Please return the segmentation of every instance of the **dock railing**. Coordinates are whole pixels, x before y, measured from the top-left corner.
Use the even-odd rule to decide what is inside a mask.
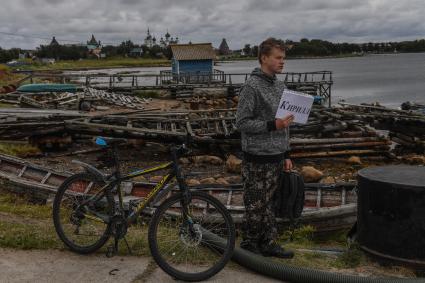
[[[158,74],[67,74],[37,73],[30,73],[20,84],[41,82],[46,78],[53,82],[68,83],[75,83],[83,86],[114,91],[123,91],[165,89],[187,89],[211,87],[226,87],[239,88],[249,77],[250,73],[227,73],[215,69],[213,73],[188,73],[174,74],[170,71],[162,71]],[[317,71],[315,72],[288,72],[277,75],[278,79],[284,81],[289,88],[314,95],[322,97],[331,105],[331,87],[333,83],[332,71]]]

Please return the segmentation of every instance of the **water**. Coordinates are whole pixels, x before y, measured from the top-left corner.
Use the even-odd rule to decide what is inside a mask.
[[[399,107],[401,103],[408,101],[425,103],[425,53],[409,54],[369,55],[361,57],[321,59],[301,59],[287,60],[284,71],[289,72],[301,72],[320,71],[325,70],[333,72],[334,85],[332,87],[332,102],[335,103],[342,99],[350,103],[354,103],[358,104],[364,102],[369,103],[378,101],[383,105],[390,107]],[[227,73],[245,73],[250,72],[253,68],[258,66],[258,61],[239,61],[220,63],[214,67]],[[131,72],[135,74],[158,74],[160,70],[169,70],[169,67],[155,67],[153,68],[130,68],[102,70],[79,72],[77,73],[96,73],[100,72],[109,74],[121,72]]]

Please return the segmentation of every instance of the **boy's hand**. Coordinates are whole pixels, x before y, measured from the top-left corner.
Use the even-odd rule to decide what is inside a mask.
[[[293,168],[293,164],[291,160],[292,159],[285,159],[284,162],[284,171],[291,171]]]
[[[276,129],[281,129],[289,127],[289,126],[294,120],[294,115],[292,114],[289,115],[281,119],[276,119],[275,121],[276,125]]]

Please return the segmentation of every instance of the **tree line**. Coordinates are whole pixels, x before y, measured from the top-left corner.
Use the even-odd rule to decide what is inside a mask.
[[[52,45],[40,45],[32,55],[39,58],[53,58],[57,60],[71,60],[86,59],[94,56],[89,54],[87,46],[83,45],[64,45],[54,44]],[[144,45],[139,45],[135,44],[130,40],[122,42],[120,45],[116,46],[110,45],[102,46],[102,52],[108,57],[125,57],[130,55],[130,51],[134,48],[142,48],[142,57],[149,58],[171,58],[171,50],[169,47],[163,48],[158,45],[155,45],[151,47]],[[27,51],[17,48],[13,48],[8,50],[0,48],[0,63],[5,63],[19,57],[19,54],[23,54]]]
[[[303,57],[326,56],[335,56],[343,54],[362,53],[389,53],[398,52],[402,53],[417,52],[425,52],[425,39],[416,40],[414,41],[392,42],[372,43],[373,42],[359,44],[349,43],[333,43],[328,41],[317,39],[308,39],[304,38],[299,41],[286,40],[285,43],[289,48],[286,53],[288,57]],[[252,57],[256,57],[258,53],[258,46],[256,45],[245,44],[241,51],[243,51],[244,56]]]
[[[288,46],[292,46],[287,52],[287,57],[304,57],[327,56],[333,56],[357,53],[387,53],[398,52],[402,53],[415,52],[425,52],[425,39],[411,41],[372,43],[373,42],[359,44],[349,43],[333,43],[328,41],[317,39],[308,39],[304,38],[299,41],[286,40],[285,42]],[[170,47],[163,48],[158,45],[150,46],[134,44],[131,40],[123,41],[119,46],[107,45],[102,47],[102,52],[108,57],[124,57],[130,55],[130,51],[134,48],[142,48],[142,57],[149,58],[171,58],[171,52]],[[32,55],[41,58],[54,58],[58,60],[72,60],[85,59],[90,57],[88,50],[86,46],[72,45],[56,45],[41,45]],[[13,48],[7,50],[0,47],[0,63],[4,63],[17,58],[26,51],[18,48]],[[241,51],[243,51],[243,56],[250,57],[256,57],[258,53],[258,45],[245,44]]]

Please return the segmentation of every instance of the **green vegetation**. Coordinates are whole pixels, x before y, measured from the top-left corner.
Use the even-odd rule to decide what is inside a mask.
[[[53,64],[48,65],[37,62],[34,62],[28,65],[15,67],[21,69],[42,71],[53,70],[62,70],[67,69],[67,70],[90,69],[117,68],[118,67],[151,67],[166,66],[170,66],[170,61],[166,59],[154,59],[138,58],[134,58],[114,57],[116,58],[98,59],[91,59],[69,60],[60,60]]]
[[[31,204],[29,197],[9,193],[5,190],[0,189],[0,247],[8,248],[31,249],[62,249],[64,245],[57,236],[52,221],[52,208],[50,204],[44,205]],[[146,221],[130,227],[126,237],[133,252],[137,255],[142,255],[149,256],[149,249],[147,241],[147,236],[148,226]],[[120,241],[120,254],[124,255],[128,253],[124,242]],[[111,239],[99,252],[106,252],[106,247],[113,243]]]
[[[20,157],[35,156],[39,155],[41,153],[39,148],[28,144],[20,144],[4,142],[0,142],[0,153],[5,154],[16,156]]]
[[[295,257],[291,259],[273,259],[286,264],[303,267],[319,269],[329,271],[349,271],[356,273],[364,271],[368,273],[390,276],[397,276],[416,277],[412,270],[398,266],[380,266],[367,257],[355,244],[348,248],[345,238],[346,231],[330,235],[318,237],[312,227],[305,226],[295,230],[292,242],[289,242],[290,232],[284,232],[278,241],[287,248],[295,250]],[[52,210],[51,204],[41,205],[29,204],[30,198],[12,194],[0,189],[0,247],[6,248],[29,249],[63,249],[64,245],[58,238],[54,229],[51,217]],[[147,239],[148,219],[129,228],[128,233],[126,237],[134,254],[142,256],[150,256]],[[340,254],[327,254],[313,250],[328,247],[346,250]],[[119,255],[127,255],[128,252],[124,242],[120,241]],[[111,239],[98,253],[104,253],[107,246],[113,243]],[[234,263],[230,262],[228,266],[232,268],[240,268]]]
[[[299,41],[286,40],[285,43],[288,47],[287,54],[286,52],[287,58],[304,58],[327,57],[337,57],[360,56],[365,53],[374,53],[378,54],[383,53],[389,53],[398,52],[402,53],[419,52],[425,52],[425,39],[410,41],[398,42],[362,43],[358,44],[350,43],[333,43],[328,41],[317,39],[308,39],[304,38]],[[256,58],[258,51],[258,46],[256,45],[245,44],[245,46],[239,51],[245,56],[237,55],[229,56],[237,58],[233,60],[239,60],[244,57],[251,58]],[[226,58],[228,61],[230,58]]]
[[[0,46],[0,63],[5,63],[13,59],[14,59],[18,58],[20,53],[20,49],[18,48],[12,48],[8,50],[2,49]]]
[[[21,79],[25,77],[25,75],[19,74],[13,74],[8,66],[1,64],[0,65],[0,90],[1,92],[1,87],[4,86],[11,84],[15,84]]]
[[[0,213],[5,213],[12,214],[15,216],[24,217],[28,217],[32,219],[43,219],[45,220],[51,218],[51,207],[47,205],[39,205],[31,204],[29,196],[19,196],[15,194],[9,193],[7,191],[0,189]]]

